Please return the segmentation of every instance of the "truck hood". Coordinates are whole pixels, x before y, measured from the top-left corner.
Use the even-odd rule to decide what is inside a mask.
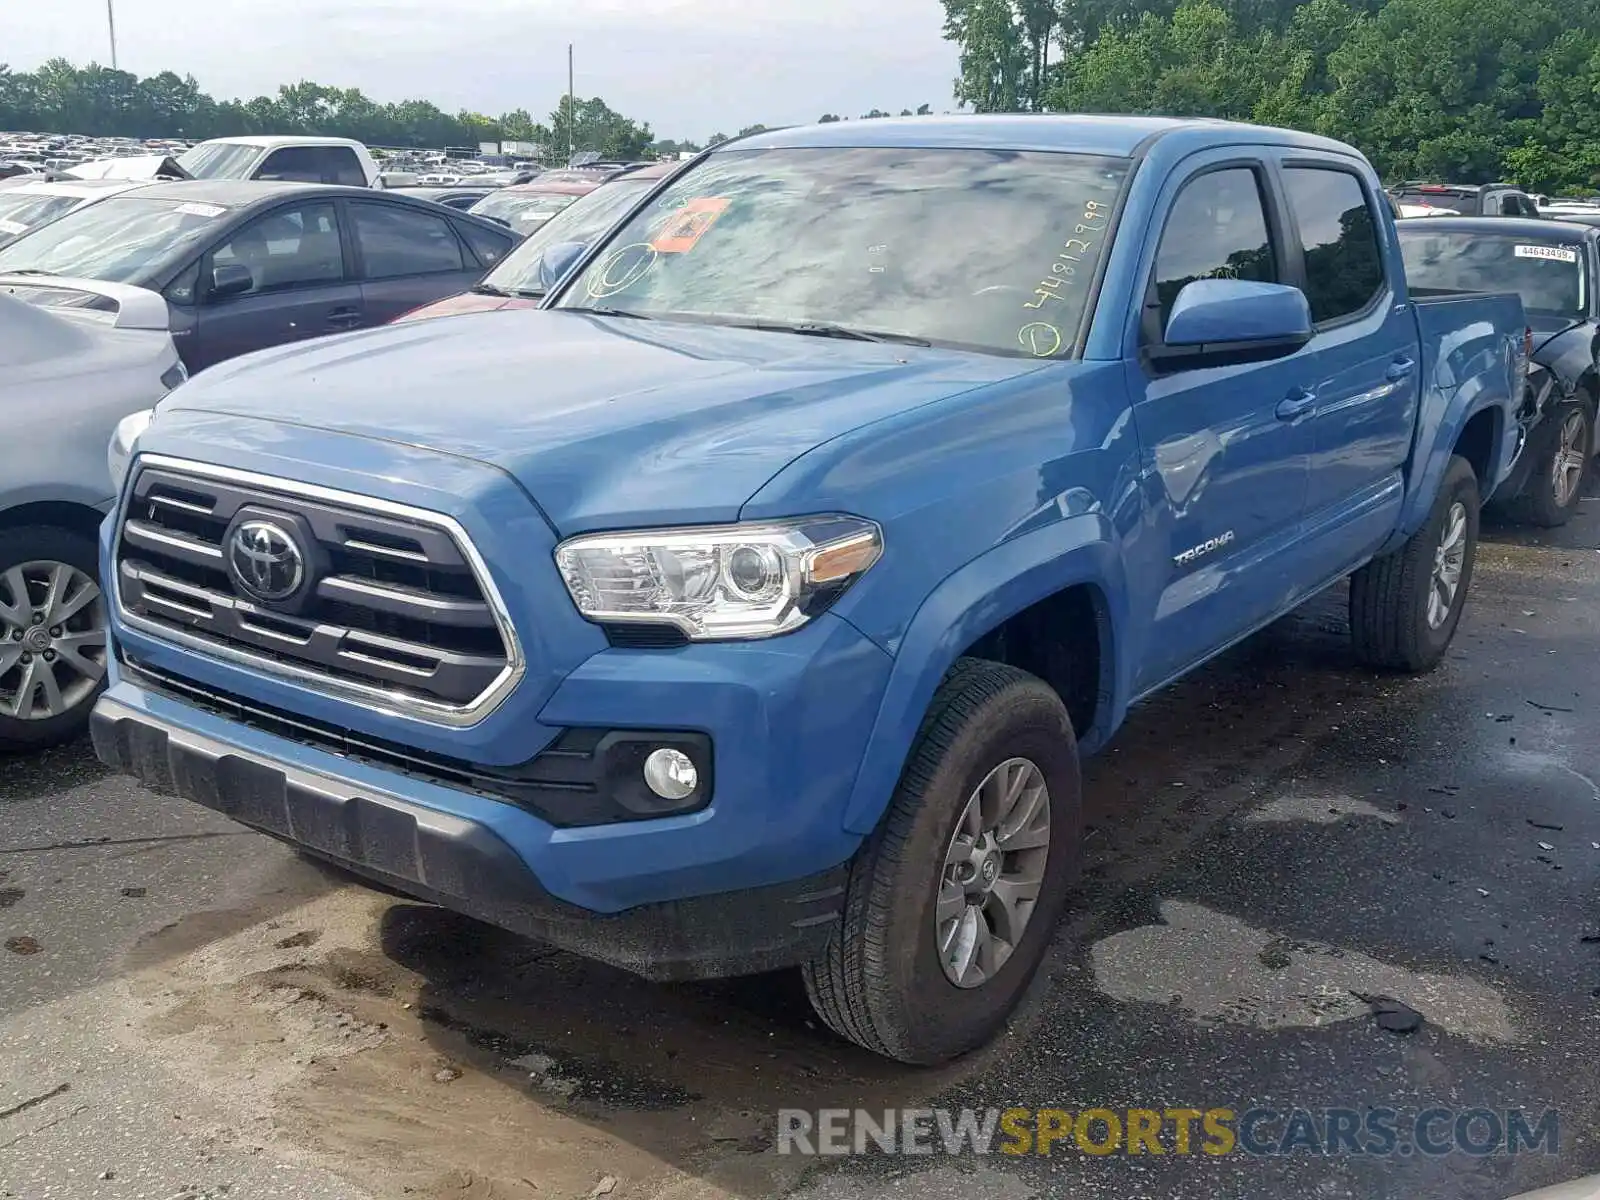
[[[1041,368],[1033,360],[672,322],[653,322],[552,311],[505,310],[454,320],[407,323],[250,355],[205,371],[170,395],[161,410],[227,414],[389,441],[489,463],[515,476],[563,537],[592,529],[730,521],[763,484],[800,455],[863,424]],[[240,449],[253,449],[271,433],[239,424]]]

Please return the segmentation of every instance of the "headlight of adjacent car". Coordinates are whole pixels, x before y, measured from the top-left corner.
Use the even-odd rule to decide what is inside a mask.
[[[878,560],[882,552],[882,532],[874,522],[847,516],[821,516],[796,520],[581,536],[562,543],[556,550],[557,565],[580,613],[594,622],[663,624],[678,627],[690,640],[726,640],[764,638],[794,630],[822,611]]]
[[[149,425],[154,415],[154,408],[130,414],[117,423],[107,448],[108,467],[114,491],[120,493],[138,437]]]

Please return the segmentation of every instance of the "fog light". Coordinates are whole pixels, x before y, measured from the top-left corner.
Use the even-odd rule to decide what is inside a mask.
[[[699,782],[697,769],[691,759],[679,750],[668,748],[659,748],[650,753],[645,761],[643,772],[646,784],[657,796],[670,801],[678,801],[686,798],[693,793]]]

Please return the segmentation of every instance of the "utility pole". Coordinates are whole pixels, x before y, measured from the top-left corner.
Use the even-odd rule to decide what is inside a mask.
[[[118,68],[116,35],[114,15],[114,0],[107,0],[107,6],[108,26],[110,42],[111,66],[114,71]]]
[[[572,165],[575,154],[575,121],[576,117],[575,106],[573,62],[573,45],[569,43],[569,58],[568,125],[569,143],[568,166]]]

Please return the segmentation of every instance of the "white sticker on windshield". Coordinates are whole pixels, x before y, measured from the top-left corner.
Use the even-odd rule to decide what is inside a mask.
[[[1537,259],[1575,264],[1579,260],[1576,249],[1569,247],[1545,245],[1516,245],[1513,252],[1517,258]]]
[[[521,214],[520,219],[524,221],[542,221],[551,219],[556,215],[554,211],[537,211],[535,212],[528,212]]]
[[[15,234],[26,233],[29,227],[23,223],[7,219],[0,219],[0,232]]]
[[[210,218],[214,218],[223,215],[227,210],[223,207],[193,202],[176,205],[176,211],[183,214]]]

